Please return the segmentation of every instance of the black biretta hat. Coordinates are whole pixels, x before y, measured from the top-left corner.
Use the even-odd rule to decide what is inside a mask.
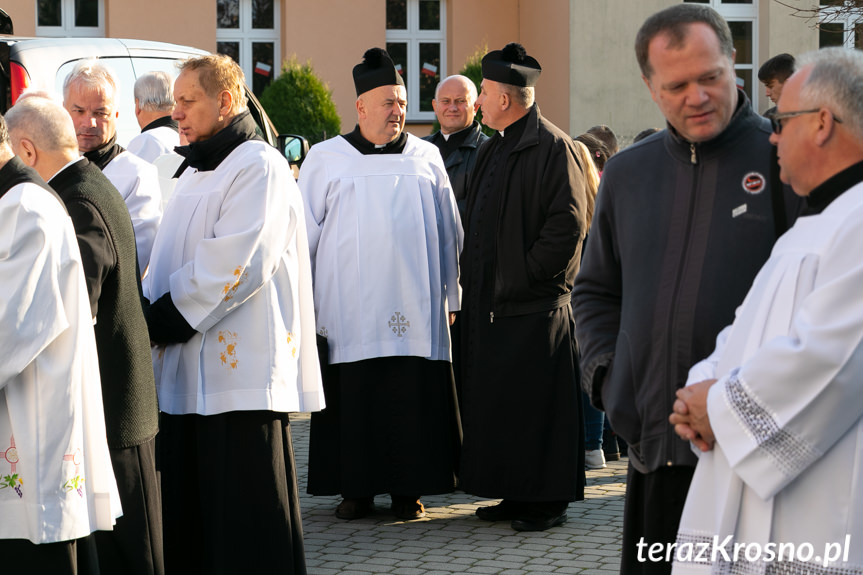
[[[483,78],[502,83],[523,87],[534,87],[541,73],[541,67],[537,60],[527,54],[523,46],[517,43],[509,43],[503,49],[490,52],[482,58],[482,74]]]
[[[404,80],[397,70],[389,54],[381,48],[371,48],[364,53],[363,62],[353,67],[353,75],[357,96],[375,88],[388,85],[404,85]]]

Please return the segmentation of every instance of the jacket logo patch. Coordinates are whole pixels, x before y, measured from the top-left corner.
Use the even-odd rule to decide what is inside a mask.
[[[763,175],[757,172],[750,172],[743,177],[742,186],[745,192],[752,194],[757,194],[763,191],[766,186],[766,181]]]

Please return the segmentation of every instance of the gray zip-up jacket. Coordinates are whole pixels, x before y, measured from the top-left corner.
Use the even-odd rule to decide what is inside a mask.
[[[734,313],[771,250],[779,231],[788,227],[775,224],[771,188],[770,122],[756,114],[741,91],[740,102],[728,128],[713,140],[697,144],[686,142],[670,127],[615,155],[608,163],[602,177],[595,214],[572,298],[582,370],[582,382],[594,405],[605,410],[615,431],[630,444],[630,462],[643,474],[668,465],[695,465],[697,460],[687,443],[677,437],[668,421],[677,390],[685,383],[689,367],[712,352],[718,332],[732,322]],[[777,203],[789,214],[796,214],[798,205],[789,189],[778,189]]]

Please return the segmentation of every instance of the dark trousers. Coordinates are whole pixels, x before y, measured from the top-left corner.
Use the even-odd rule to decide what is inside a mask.
[[[305,575],[306,571],[296,474],[288,414],[268,411],[227,412],[212,416],[162,414],[158,446],[161,470],[166,573],[170,575],[233,575],[245,573],[277,573],[281,575]]]
[[[112,531],[97,531],[91,536],[95,541],[101,572],[105,574],[116,573],[126,575],[164,575],[164,551],[163,547],[161,497],[158,478],[156,473],[155,438],[137,446],[110,450],[112,463],[118,486],[123,513]]]
[[[620,571],[621,575],[668,575],[671,571],[671,562],[651,562],[648,558],[648,550],[651,544],[659,542],[666,545],[663,550],[676,541],[678,528],[684,505],[695,467],[677,466],[662,468],[650,473],[644,474],[636,471],[630,463],[628,470],[625,505],[621,566]],[[639,543],[643,543],[640,554],[643,561],[639,561]]]
[[[94,556],[92,562],[87,556],[90,548],[83,539],[41,544],[35,544],[27,540],[19,539],[0,539],[0,562],[2,566],[0,570],[3,574],[64,575],[98,575],[99,571]]]

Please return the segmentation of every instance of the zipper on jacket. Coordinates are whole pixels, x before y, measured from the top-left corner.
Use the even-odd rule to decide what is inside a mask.
[[[695,143],[690,143],[691,159],[691,163],[696,165],[697,161],[696,152],[696,148]]]

